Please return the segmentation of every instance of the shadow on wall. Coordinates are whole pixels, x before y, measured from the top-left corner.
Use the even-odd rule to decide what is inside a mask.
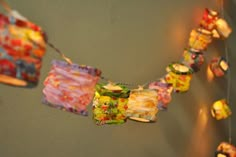
[[[165,117],[165,121],[160,121],[158,122],[161,127],[163,135],[165,138],[167,142],[175,153],[177,155],[183,154],[181,147],[186,144],[190,142],[188,138],[194,136],[200,139],[199,135],[194,134],[194,130],[192,130],[192,126],[195,126],[196,118],[196,112],[194,112],[198,109],[198,105],[191,106],[185,98],[185,100],[175,101],[173,101],[171,105],[176,105],[171,107],[171,110],[175,110],[175,113],[171,114],[168,114],[168,117]],[[191,91],[188,91],[188,98],[191,98],[192,103],[193,102],[197,102],[197,99]],[[176,100],[181,97],[181,93],[172,93],[176,96],[173,96],[173,100]],[[179,144],[180,140],[174,140],[172,139],[177,139],[176,136],[182,140],[181,143],[183,144]],[[201,129],[199,126],[197,126],[198,132],[200,128]],[[191,151],[192,150],[196,148],[191,147]],[[174,128],[178,128],[175,131]],[[186,151],[187,147],[186,149],[183,151]]]
[[[226,13],[230,19],[232,23],[233,30],[235,29],[236,25],[236,9],[235,11],[236,5],[236,0],[226,0],[224,3],[224,8]],[[234,111],[235,111],[236,108],[234,104],[235,103],[235,99],[234,96],[236,92],[235,85],[234,86],[234,81],[236,77],[236,73],[232,70],[231,71],[231,101],[230,99],[231,105],[231,110]],[[229,52],[230,56],[229,57],[230,61],[229,59],[230,65],[231,67],[235,67],[236,64],[235,64],[234,60],[236,59],[235,56],[235,46],[233,45],[231,46],[230,44]],[[236,126],[234,125],[232,125],[232,140],[235,141],[236,139],[236,137],[234,133],[236,130]],[[232,116],[232,122],[235,118],[235,116],[233,113]],[[236,37],[233,37],[233,41],[235,38]]]
[[[3,104],[3,102],[0,96],[0,106],[4,105]]]
[[[224,7],[224,8],[226,12],[230,18],[230,20],[231,18],[233,23],[236,27],[236,9],[235,11],[236,6],[236,2],[233,0],[227,0],[226,2],[225,0]]]

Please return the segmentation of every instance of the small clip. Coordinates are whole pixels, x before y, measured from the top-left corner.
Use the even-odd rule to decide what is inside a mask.
[[[122,88],[121,87],[117,85],[113,82],[109,80],[107,85],[103,86],[105,88],[112,91],[122,91]]]
[[[142,85],[138,85],[138,90],[143,90],[144,87]]]
[[[62,58],[68,63],[71,65],[72,63],[71,59],[67,58],[64,54],[62,54]]]

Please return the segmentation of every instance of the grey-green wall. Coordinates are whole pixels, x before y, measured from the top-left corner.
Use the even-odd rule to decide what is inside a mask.
[[[42,91],[43,87],[42,83],[50,68],[51,59],[61,59],[52,49],[48,48],[46,56],[44,57],[39,86],[33,89],[23,89],[0,85],[0,157],[135,157],[213,157],[215,149],[220,142],[227,140],[228,136],[227,120],[223,121],[217,121],[212,118],[209,112],[211,102],[226,97],[226,78],[221,78],[211,82],[207,81],[206,70],[207,64],[212,56],[219,54],[224,56],[223,42],[215,40],[205,54],[206,62],[199,73],[194,75],[189,92],[184,94],[175,94],[167,112],[159,112],[157,123],[146,124],[130,121],[122,125],[96,126],[92,120],[92,113],[87,117],[79,116],[48,107],[41,104]],[[217,0],[93,0],[9,0],[11,6],[36,23],[42,26],[48,34],[50,41],[56,45],[76,63],[95,66],[103,70],[104,75],[115,81],[141,84],[160,77],[166,73],[165,68],[170,62],[180,60],[183,50],[187,44],[190,31],[197,26],[205,7],[218,8]],[[233,110],[232,121],[233,142],[236,142],[235,127],[235,84],[236,72],[234,71],[236,55],[235,32],[229,38],[232,85],[230,102]],[[236,18],[234,10],[236,2],[229,0],[225,0],[227,4],[226,8],[228,20],[233,28],[235,28]]]

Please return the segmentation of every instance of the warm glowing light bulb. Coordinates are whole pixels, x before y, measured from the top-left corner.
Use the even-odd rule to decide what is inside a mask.
[[[228,65],[223,59],[220,63],[221,68],[225,71],[227,71],[229,66]]]
[[[207,74],[207,78],[208,82],[210,82],[214,79],[214,75],[209,66],[207,68],[207,72],[206,70]]]

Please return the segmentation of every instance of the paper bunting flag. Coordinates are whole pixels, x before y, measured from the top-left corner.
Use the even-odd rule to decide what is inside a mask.
[[[112,84],[105,85],[103,84],[97,84],[96,87],[96,91],[93,103],[93,117],[96,122],[97,125],[110,124],[120,124],[125,122],[126,120],[126,111],[128,107],[127,104],[130,91],[127,87],[117,84],[112,85]]]
[[[69,64],[63,61],[55,60],[52,63],[52,67],[48,76],[44,82],[45,88],[44,86],[43,93],[44,97],[42,102],[50,106],[71,112],[78,114],[87,115],[87,106],[89,105],[93,98],[95,90],[95,86],[99,79],[101,74],[101,71],[97,69],[88,66],[84,66],[75,64]]]
[[[218,120],[225,119],[231,115],[232,114],[231,110],[227,104],[226,100],[224,99],[220,100],[219,100],[215,102],[212,106],[211,111],[213,117]]]
[[[197,51],[192,49],[185,49],[183,54],[183,58],[182,63],[189,67],[190,68],[195,72],[199,71],[200,69],[200,68],[204,62],[204,57],[202,52],[201,51]]]
[[[156,121],[156,115],[158,111],[157,104],[158,103],[157,96],[157,92],[156,90],[146,89],[139,89],[135,90],[132,90],[128,101],[128,108],[126,113],[128,118],[130,119],[142,122],[152,122]]]
[[[27,21],[23,18],[18,19],[13,16],[6,16],[0,13],[0,82],[11,85],[25,87],[33,87],[37,85],[39,79],[41,64],[42,66],[42,58],[45,52],[45,45],[44,34],[39,26],[34,24],[29,21]]]
[[[216,28],[216,21],[217,21],[219,17],[217,16],[219,16],[218,12],[215,11],[210,9],[206,8],[203,15],[201,22],[200,21],[200,26],[205,29],[211,31]]]
[[[221,77],[225,75],[228,70],[229,66],[226,60],[222,57],[216,57],[211,60],[209,65],[210,69],[215,76],[217,77]]]
[[[184,92],[188,91],[190,87],[190,83],[192,78],[192,73],[193,73],[192,69],[191,69],[185,65],[181,63],[173,63],[169,65],[166,70],[167,70],[168,74],[165,77],[165,81],[173,86],[174,91],[177,92]]]
[[[217,148],[217,150],[215,154],[215,157],[236,157],[236,147],[226,142],[222,142]]]
[[[158,102],[157,106],[159,110],[167,110],[168,106],[168,105],[171,101],[172,97],[171,99],[171,94],[173,90],[173,89],[172,85],[162,81],[156,81],[158,82],[153,82],[149,84],[149,89],[153,89],[157,90],[158,96]]]
[[[195,30],[195,29],[191,31],[189,42],[189,47],[192,49],[200,51],[206,50],[208,45],[212,42],[212,34],[211,32],[201,28],[200,28]]]

